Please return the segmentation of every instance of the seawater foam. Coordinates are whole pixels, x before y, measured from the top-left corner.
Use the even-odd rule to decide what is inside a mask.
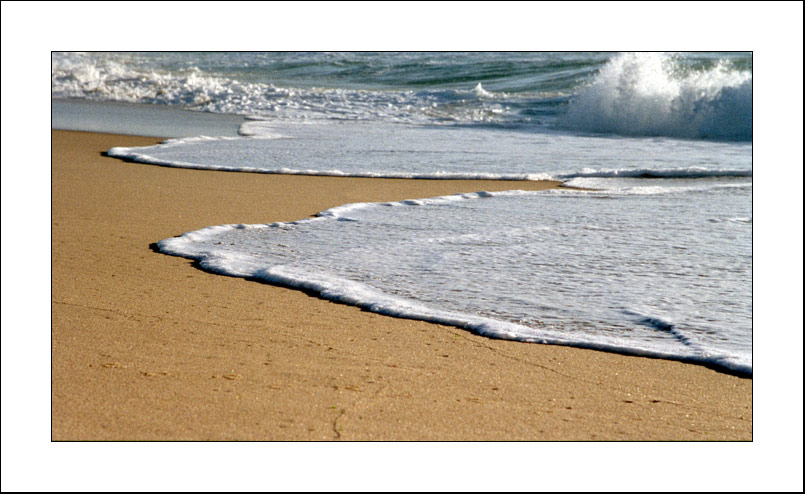
[[[223,113],[238,113],[237,105],[245,105],[259,95],[261,89],[258,85],[233,81],[203,74],[198,68],[192,67],[171,72],[139,65],[122,54],[82,53],[54,53],[52,59],[51,89],[53,98],[79,98],[137,103],[155,103],[194,108]]]
[[[417,90],[328,87],[284,87],[268,82],[240,80],[243,74],[217,74],[206,72],[193,65],[159,62],[157,54],[153,60],[144,55],[105,53],[54,53],[52,57],[51,94],[53,98],[71,98],[178,106],[201,111],[261,117],[290,121],[325,120],[352,120],[421,123],[492,123],[502,121],[519,121],[520,117],[508,113],[506,104],[497,100],[507,98],[506,93],[493,93],[485,90],[480,84],[454,89],[428,88]],[[254,73],[259,74],[262,67],[269,80],[271,73],[269,66],[261,67],[259,59],[254,59]],[[230,70],[243,70],[236,63]],[[525,98],[540,98],[538,93]]]
[[[580,193],[553,194],[513,191],[501,193],[483,192],[386,203],[360,203],[341,206],[295,222],[211,227],[158,242],[161,252],[196,259],[201,267],[220,274],[258,279],[315,292],[323,297],[392,316],[425,320],[460,327],[489,337],[566,345],[704,363],[751,375],[751,224],[727,221],[711,224],[701,233],[693,224],[715,217],[738,218],[748,207],[744,198],[721,192],[704,196],[713,200],[691,201],[684,193],[650,200],[637,196],[621,198],[602,209],[596,198]]]
[[[250,119],[241,129],[250,136],[235,138],[173,140],[156,146],[137,148],[112,148],[108,155],[144,163],[190,168],[268,173],[399,178],[528,180],[568,180],[585,177],[614,178],[673,178],[752,177],[752,149],[749,143],[699,141],[665,138],[598,137],[526,132],[508,129],[489,129],[459,126],[424,126],[394,123],[340,121],[336,122],[282,122]]]
[[[638,53],[634,54],[621,54],[611,59],[588,85],[579,90],[572,99],[568,111],[561,119],[562,125],[584,131],[649,136],[672,136],[688,138],[711,138],[746,141],[752,139],[752,72],[734,70],[722,62],[711,68],[699,71],[684,71],[680,64],[680,58],[660,53]]]

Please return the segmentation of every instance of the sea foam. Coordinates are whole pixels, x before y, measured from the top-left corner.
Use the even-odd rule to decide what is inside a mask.
[[[706,179],[724,177],[747,178],[752,176],[751,144],[739,142],[718,142],[667,138],[578,136],[563,134],[522,132],[516,129],[490,129],[460,126],[424,126],[396,123],[351,121],[281,122],[270,120],[249,120],[243,124],[249,135],[238,138],[193,138],[167,141],[157,146],[134,148],[115,147],[107,151],[110,156],[151,164],[188,168],[266,173],[398,178],[523,180],[555,180],[566,181],[581,178],[614,178]]]
[[[483,192],[394,202],[349,204],[321,212],[315,217],[292,222],[257,225],[221,225],[159,241],[161,252],[196,259],[200,267],[216,273],[257,279],[314,292],[325,298],[388,315],[449,324],[490,337],[573,346],[702,363],[751,375],[751,224],[729,221],[713,223],[709,219],[745,217],[747,192],[715,191],[694,202],[684,192],[651,199],[626,195],[602,209],[596,197],[570,192],[559,194],[511,191],[500,193]]]

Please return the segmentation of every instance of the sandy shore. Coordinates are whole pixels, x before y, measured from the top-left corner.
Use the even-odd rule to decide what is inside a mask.
[[[279,287],[205,273],[186,260],[153,252],[150,243],[209,225],[296,220],[340,204],[363,201],[390,201],[472,191],[552,186],[548,183],[387,180],[245,174],[174,169],[123,162],[100,155],[112,146],[151,145],[161,139],[52,130],[52,440],[752,440],[752,380],[731,376],[701,366],[561,347],[492,340],[449,327],[376,315]]]

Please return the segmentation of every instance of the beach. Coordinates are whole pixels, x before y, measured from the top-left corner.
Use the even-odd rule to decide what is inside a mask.
[[[203,440],[292,441],[587,441],[591,440],[670,441],[752,441],[752,381],[699,365],[574,348],[489,339],[453,327],[380,315],[282,287],[204,272],[185,259],[154,252],[152,243],[211,225],[302,220],[328,208],[355,202],[395,201],[468,192],[555,187],[559,182],[374,179],[219,172],[143,165],[103,156],[113,146],[152,146],[163,138],[52,130],[52,298],[52,441]]]

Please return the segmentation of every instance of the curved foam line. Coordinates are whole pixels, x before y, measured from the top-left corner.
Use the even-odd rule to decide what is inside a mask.
[[[669,354],[669,353],[588,341],[569,341],[546,332],[542,337],[522,337],[523,330],[534,329],[513,323],[473,315],[433,309],[423,304],[387,294],[359,282],[308,271],[280,264],[266,267],[236,268],[237,262],[243,260],[242,256],[230,253],[217,253],[206,248],[198,250],[194,244],[206,242],[227,231],[234,229],[253,229],[275,227],[286,228],[305,223],[320,221],[336,221],[348,217],[344,214],[358,209],[377,206],[416,207],[423,205],[484,198],[498,195],[527,194],[540,192],[508,191],[504,193],[479,192],[389,203],[357,203],[340,206],[320,212],[316,217],[290,222],[281,222],[269,224],[236,224],[212,226],[157,242],[160,252],[167,254],[195,260],[202,269],[218,274],[260,280],[270,283],[311,292],[325,299],[358,307],[377,313],[394,317],[420,320],[462,328],[483,336],[501,339],[576,347],[629,355],[675,360],[715,367],[738,375],[752,376],[752,366],[733,362],[726,356],[700,353],[690,356]],[[682,342],[689,341],[685,335],[671,333]],[[664,322],[654,327],[664,326],[673,326]]]

